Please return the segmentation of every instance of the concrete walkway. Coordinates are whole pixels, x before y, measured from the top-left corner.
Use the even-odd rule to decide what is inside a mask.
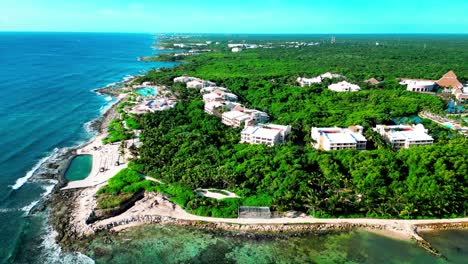
[[[225,190],[216,190],[221,192],[210,191],[214,189],[197,189],[196,192],[201,196],[212,198],[219,200],[229,198],[239,198],[239,196],[232,192]],[[225,194],[219,193],[222,192],[227,194]]]

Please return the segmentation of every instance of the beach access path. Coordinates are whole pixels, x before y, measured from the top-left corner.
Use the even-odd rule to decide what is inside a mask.
[[[218,223],[248,225],[278,225],[301,224],[322,224],[341,225],[346,224],[359,225],[378,226],[382,228],[378,233],[395,238],[408,239],[417,236],[415,229],[415,225],[425,225],[447,223],[468,223],[468,218],[446,219],[430,219],[418,220],[390,219],[358,218],[315,218],[310,216],[296,217],[286,217],[262,219],[256,218],[221,218],[197,216],[186,212],[184,209],[168,200],[163,195],[152,193],[146,193],[144,198],[136,203],[132,208],[117,216],[93,223],[89,228],[96,229],[108,226],[113,226],[112,231],[119,231],[131,227],[146,224],[145,222],[132,222],[132,219],[143,219],[148,216],[159,216],[168,217],[179,220],[196,221],[200,221],[212,223]],[[129,223],[121,226],[117,223]],[[85,199],[86,195],[81,198]],[[89,207],[86,211],[90,211]]]

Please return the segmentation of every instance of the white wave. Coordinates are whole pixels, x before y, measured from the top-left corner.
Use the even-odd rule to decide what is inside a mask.
[[[124,82],[126,82],[130,80],[136,76],[130,75],[126,75],[123,79]]]
[[[85,130],[88,135],[94,135],[92,136],[96,135],[97,132],[93,127],[94,122],[98,121],[96,120],[98,119],[94,119],[92,120],[91,120],[85,123],[83,126]]]
[[[111,97],[111,100],[109,101],[106,100],[107,102],[108,103],[100,107],[100,114],[101,116],[105,114],[116,102],[116,100],[115,99]]]
[[[24,177],[17,179],[16,183],[12,186],[11,186],[13,190],[16,190],[22,187],[34,174],[41,166],[43,164],[50,158],[59,151],[56,147],[51,155],[45,157],[38,161],[33,167],[30,171],[28,171]]]
[[[18,211],[18,209],[16,208],[1,208],[0,211],[0,213],[6,213]]]
[[[110,83],[103,87],[106,88],[111,87],[116,85],[120,83],[118,82],[114,82]]]
[[[35,207],[41,200],[43,198],[51,194],[55,186],[58,182],[57,180],[49,180],[47,181],[51,184],[47,185],[42,185],[41,188],[45,191],[39,196],[41,197],[37,200],[32,202],[28,205],[21,208],[21,210],[27,214],[31,211],[31,209]]]
[[[21,210],[27,214],[31,211],[32,208],[38,204],[40,200],[35,200],[37,201],[34,201],[28,205],[21,208]]]
[[[109,102],[110,101],[111,101],[114,99],[110,96],[106,96],[104,99]]]
[[[77,264],[85,264],[96,263],[92,259],[85,255],[78,252],[71,253],[67,252],[62,252],[61,247],[57,244],[55,239],[58,233],[49,226],[51,225],[46,225],[44,228],[45,235],[42,236],[42,242],[41,247],[43,248],[42,252],[41,261],[44,263],[61,263],[66,264],[70,263]]]

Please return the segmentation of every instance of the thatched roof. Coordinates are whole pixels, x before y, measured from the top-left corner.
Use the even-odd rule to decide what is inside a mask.
[[[370,79],[363,81],[366,83],[373,85],[379,84],[380,83],[377,79],[373,78],[370,78]]]
[[[459,82],[455,73],[451,70],[452,71],[447,72],[441,79],[437,81],[437,84],[442,87],[449,88],[454,88],[454,89],[463,87],[462,83]]]

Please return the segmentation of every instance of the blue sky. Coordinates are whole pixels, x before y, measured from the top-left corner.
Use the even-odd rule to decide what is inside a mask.
[[[206,33],[468,33],[468,0],[452,0],[448,1],[430,0],[320,0],[267,0],[259,1],[235,0],[231,1],[221,0],[140,0],[136,1],[112,0],[0,0],[0,31],[67,31],[98,32],[171,32]]]

